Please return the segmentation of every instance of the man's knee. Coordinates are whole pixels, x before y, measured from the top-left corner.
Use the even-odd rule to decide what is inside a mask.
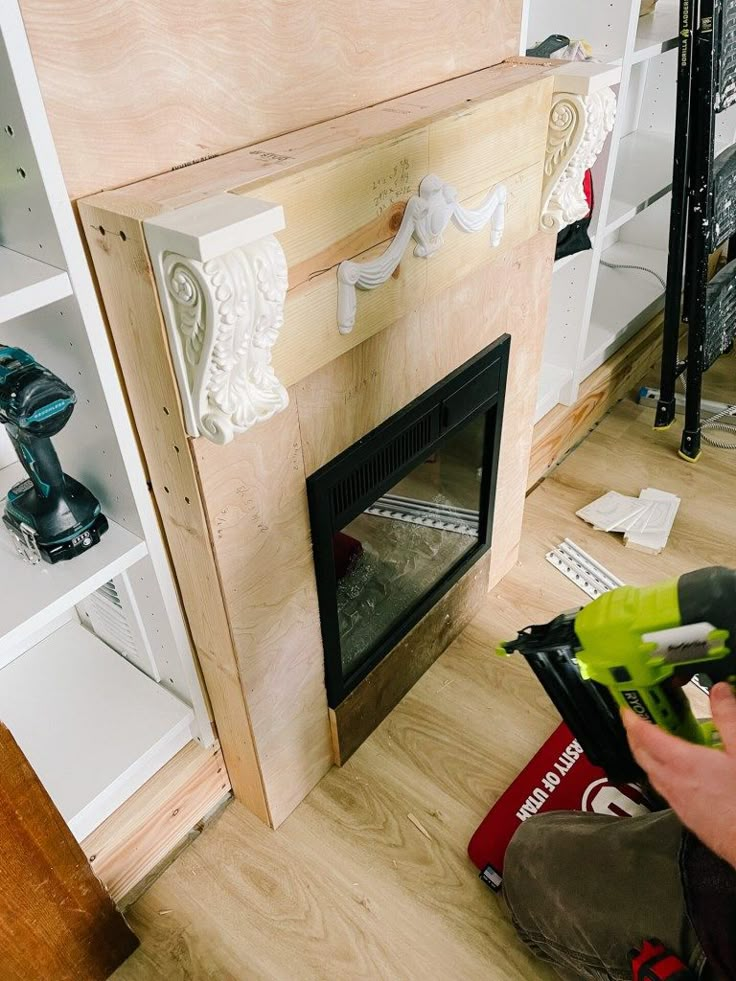
[[[570,839],[565,832],[567,821],[563,822],[562,834],[557,813],[537,816],[521,824],[514,835],[507,849],[504,862],[504,896],[517,928],[527,934],[537,934],[543,931],[541,922],[556,900],[563,885],[554,881],[550,864],[550,856],[556,852],[558,846],[564,849],[570,846]]]
[[[579,881],[581,866],[594,859],[598,850],[592,832],[618,819],[600,815],[591,815],[568,811],[559,811],[535,816],[521,824],[508,846],[504,863],[504,883],[517,896],[526,893],[533,894],[535,903],[540,901],[540,897],[551,892],[558,894]]]
[[[514,924],[521,938],[535,953],[575,976],[588,979],[629,977],[625,946],[622,956],[609,957],[609,944],[599,942],[599,929],[587,931],[588,920],[591,913],[599,928],[602,910],[589,910],[585,884],[586,875],[599,881],[601,856],[595,862],[593,833],[614,818],[570,812],[554,812],[533,817],[520,826],[508,847],[504,862],[504,896]]]

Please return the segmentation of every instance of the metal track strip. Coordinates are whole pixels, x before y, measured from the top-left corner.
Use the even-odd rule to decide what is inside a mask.
[[[606,592],[625,584],[568,538],[561,543],[545,555],[546,559],[590,597],[594,599]]]
[[[377,500],[372,506],[366,509],[366,513],[377,516],[474,537],[478,536],[479,522],[478,513],[468,509],[392,495],[385,495]]]

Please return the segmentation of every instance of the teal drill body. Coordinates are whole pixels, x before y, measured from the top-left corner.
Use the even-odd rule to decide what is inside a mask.
[[[6,499],[3,521],[17,542],[19,550],[30,558],[54,562],[71,558],[97,543],[109,526],[96,497],[78,481],[63,472],[51,440],[70,420],[76,401],[76,394],[68,385],[21,349],[0,345],[0,421],[4,426],[28,478],[11,487]]]

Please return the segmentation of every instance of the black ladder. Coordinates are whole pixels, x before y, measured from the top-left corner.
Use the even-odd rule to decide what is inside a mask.
[[[668,428],[675,419],[675,385],[680,375],[686,378],[685,424],[680,452],[683,457],[694,462],[700,456],[702,375],[733,343],[736,332],[736,145],[715,156],[716,115],[736,103],[736,0],[681,0],[677,105],[672,204],[660,392],[654,428]],[[728,239],[728,264],[708,283],[709,256]],[[678,351],[681,320],[688,323],[687,357],[681,362]]]

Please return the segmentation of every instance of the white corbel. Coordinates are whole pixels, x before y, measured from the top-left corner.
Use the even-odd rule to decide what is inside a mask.
[[[620,69],[586,63],[565,64],[555,71],[555,83],[549,120],[548,138],[545,159],[540,226],[543,230],[556,233],[568,225],[585,217],[589,210],[583,187],[585,174],[595,163],[614,124],[616,108],[616,97],[610,85],[620,80]]]
[[[189,436],[204,436],[220,445],[288,407],[288,394],[271,367],[272,351],[282,325],[287,283],[287,262],[274,233],[286,227],[282,207],[226,192],[144,222],[145,235],[153,265]]]
[[[415,240],[414,255],[425,259],[432,255],[443,245],[443,235],[451,220],[459,230],[468,233],[480,231],[490,222],[491,226],[490,242],[493,247],[500,245],[504,228],[507,189],[503,184],[495,185],[477,209],[468,209],[459,203],[456,189],[435,175],[428,175],[420,182],[418,195],[413,195],[407,203],[398,232],[384,253],[376,259],[364,262],[345,260],[338,267],[338,305],[337,316],[339,332],[345,334],[351,332],[355,324],[357,300],[356,288],[367,290],[374,289],[387,281],[397,268],[411,240]]]

